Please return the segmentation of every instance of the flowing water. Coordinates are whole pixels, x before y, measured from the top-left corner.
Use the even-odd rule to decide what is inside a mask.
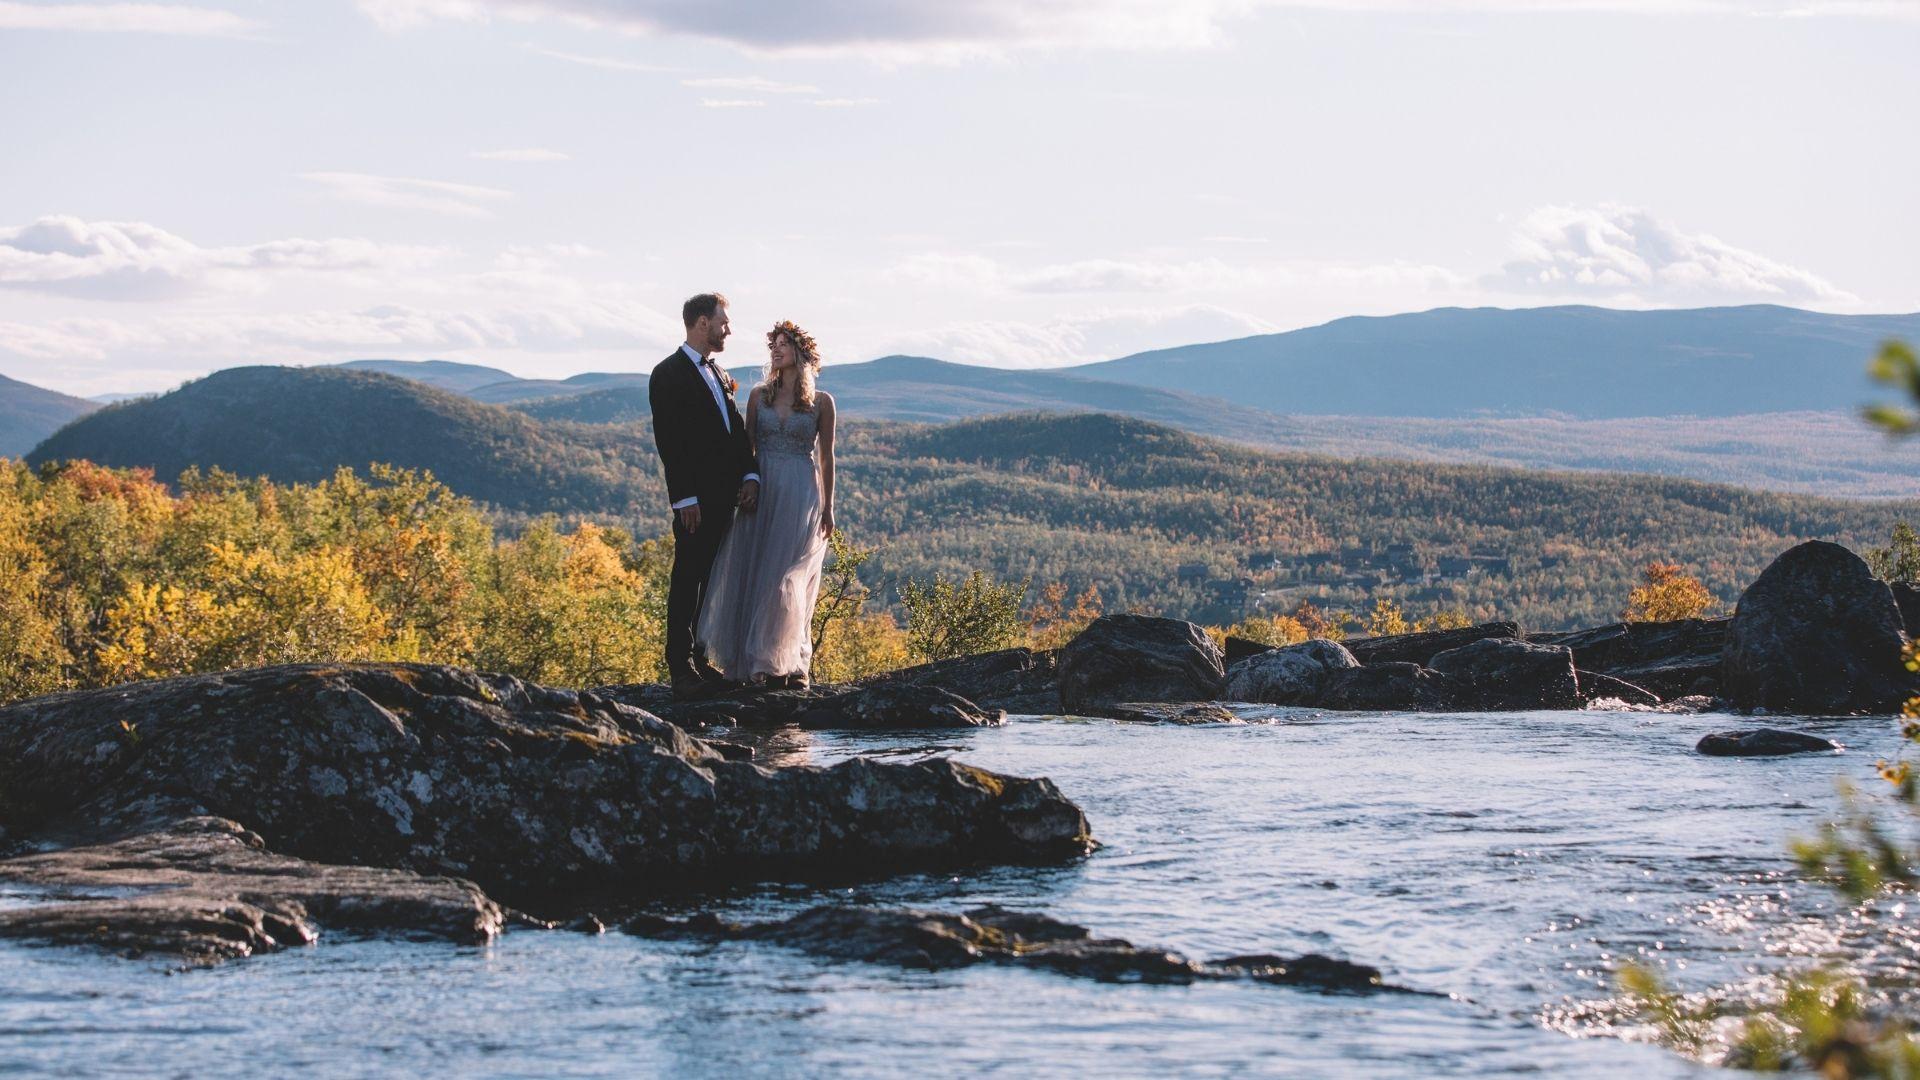
[[[1334,715],[1263,710],[1244,725],[1136,726],[1101,721],[1017,718],[1001,729],[931,735],[787,734],[762,755],[778,763],[949,754],[997,771],[1049,776],[1085,809],[1104,847],[1073,865],[901,877],[855,887],[741,889],[699,905],[741,919],[776,917],[825,900],[957,909],[986,902],[1037,909],[1111,935],[1207,958],[1247,952],[1325,952],[1380,966],[1392,982],[1440,996],[1335,996],[1263,984],[1111,985],[992,965],[929,973],[825,960],[758,943],[705,944],[519,930],[484,948],[387,941],[341,942],[183,973],[73,949],[0,945],[0,1072],[88,1075],[572,1076],[1301,1074],[1423,1077],[1512,1073],[1657,1077],[1715,1072],[1610,1028],[1613,966],[1625,957],[1654,964],[1686,988],[1731,984],[1823,954],[1902,941],[1903,907],[1876,912],[1876,932],[1852,941],[1858,920],[1825,889],[1794,876],[1786,844],[1840,810],[1836,781],[1872,785],[1872,761],[1898,753],[1896,725],[1884,718],[1781,722],[1844,742],[1848,752],[1753,760],[1704,758],[1691,749],[1702,734],[1753,720],[1608,712],[1477,715]]]

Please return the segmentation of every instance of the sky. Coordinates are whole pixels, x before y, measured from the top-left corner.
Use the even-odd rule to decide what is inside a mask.
[[[719,289],[731,298],[733,365],[764,359],[764,328],[791,318],[816,335],[830,363],[904,353],[1006,367],[1059,366],[1366,315],[1457,305],[1671,307],[1766,302],[1839,312],[1920,311],[1919,0],[289,0],[99,3],[0,0],[0,374],[82,396],[163,390],[221,367],[386,358],[467,360],[532,378],[648,368],[680,340],[679,303],[692,292]]]

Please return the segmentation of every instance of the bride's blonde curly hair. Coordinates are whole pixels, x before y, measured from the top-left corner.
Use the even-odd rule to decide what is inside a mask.
[[[815,383],[820,361],[818,344],[813,337],[790,320],[783,320],[767,333],[769,348],[780,337],[785,337],[795,350],[797,379],[794,398],[795,410],[811,411],[815,402]],[[777,392],[783,384],[783,376],[776,374],[770,358],[760,389],[762,404],[769,407],[773,406]]]

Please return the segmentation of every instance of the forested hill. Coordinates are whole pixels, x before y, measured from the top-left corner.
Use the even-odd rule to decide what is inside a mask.
[[[1843,316],[1775,306],[1756,306],[1636,312],[1574,305],[1520,310],[1452,308],[1382,317],[1354,317],[1284,333],[1153,351],[1065,370],[1080,376],[1224,397],[1249,406],[1287,413],[1436,417],[1561,414],[1586,418],[1692,415],[1712,416],[1808,410],[1854,410],[1877,394],[1864,373],[1867,360],[1886,337],[1920,339],[1920,314]]]
[[[19,457],[63,425],[98,408],[98,404],[5,377],[0,375],[0,457]]]
[[[617,426],[583,428],[538,422],[521,414],[390,375],[339,368],[246,367],[223,370],[160,396],[109,406],[58,432],[29,454],[29,462],[82,458],[109,465],[150,467],[165,480],[191,467],[219,468],[245,476],[266,475],[284,482],[317,480],[343,465],[364,469],[372,461],[429,470],[459,492],[501,508],[528,513],[584,511],[614,515],[632,514],[656,502],[657,468],[650,443],[632,428]]]
[[[1132,607],[1221,621],[1238,614],[1231,594],[1242,579],[1274,601],[1358,606],[1373,596],[1393,596],[1417,611],[1452,605],[1550,628],[1605,620],[1617,612],[1645,562],[1681,561],[1729,601],[1780,551],[1801,538],[1828,537],[1856,545],[1883,542],[1896,518],[1920,519],[1920,504],[1821,499],[1643,476],[1575,474],[1270,453],[1197,437],[1143,420],[1106,414],[1023,414],[944,425],[853,423],[843,428],[839,498],[842,523],[857,541],[881,546],[870,577],[888,599],[903,577],[984,569],[1001,578],[1098,586],[1109,608]],[[542,421],[388,376],[335,369],[252,368],[223,372],[160,397],[110,407],[71,426],[36,451],[32,461],[80,457],[174,476],[191,465],[301,481],[376,461],[431,470],[455,489],[518,516],[545,511],[610,519],[652,535],[666,522],[656,459],[644,424],[584,425]],[[1473,571],[1434,582],[1349,568],[1306,586],[1280,579],[1270,557],[1393,544],[1410,544],[1422,569],[1479,555]]]

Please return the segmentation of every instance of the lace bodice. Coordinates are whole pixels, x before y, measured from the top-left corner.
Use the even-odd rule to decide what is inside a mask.
[[[762,405],[757,411],[756,434],[759,452],[763,454],[788,454],[812,456],[816,442],[817,426],[817,411],[796,411],[783,418],[775,408]]]

